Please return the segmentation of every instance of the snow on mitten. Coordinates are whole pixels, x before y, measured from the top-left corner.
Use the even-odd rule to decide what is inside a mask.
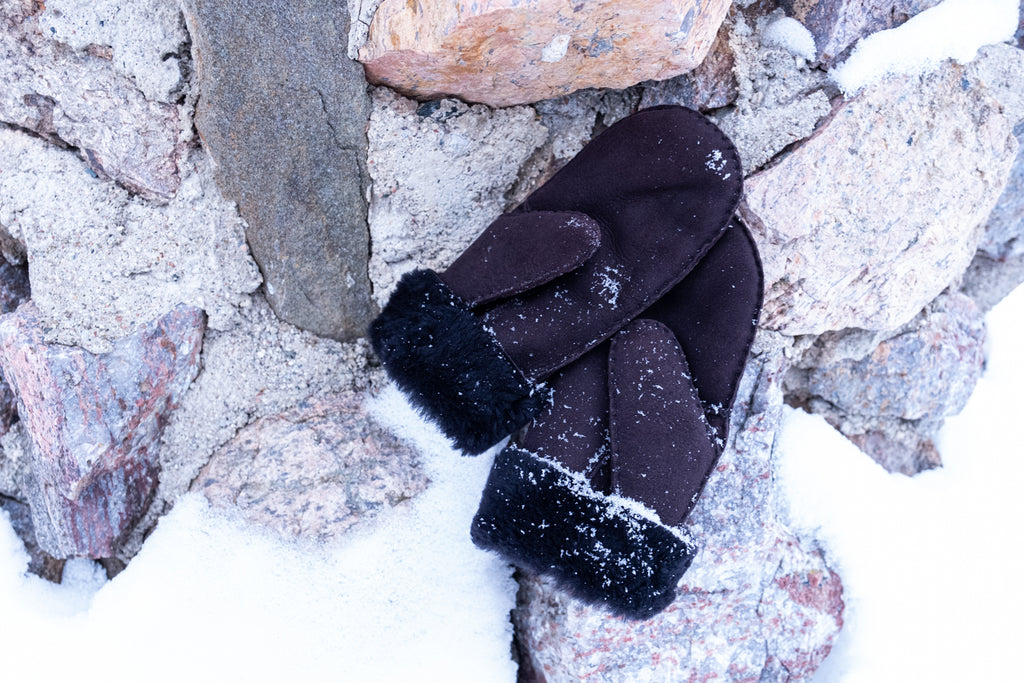
[[[739,200],[742,187],[740,162],[733,144],[703,115],[678,106],[645,109],[616,123],[591,141],[579,154],[516,209],[496,219],[444,273],[420,269],[404,275],[370,331],[371,342],[388,375],[416,407],[466,453],[479,453],[528,423],[545,408],[547,396],[536,384],[602,342],[678,283],[724,231]]]
[[[551,378],[552,404],[526,431],[523,439],[506,447],[495,460],[470,532],[474,542],[528,571],[552,577],[563,588],[585,602],[603,605],[616,614],[636,619],[649,618],[673,602],[677,584],[697,551],[688,533],[677,528],[692,510],[725,445],[731,408],[753,339],[762,301],[763,278],[756,248],[746,229],[737,219],[688,276],[637,320]]]

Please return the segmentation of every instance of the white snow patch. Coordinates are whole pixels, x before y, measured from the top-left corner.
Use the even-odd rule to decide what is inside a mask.
[[[918,14],[896,28],[875,33],[861,40],[847,61],[832,70],[829,75],[847,96],[852,96],[868,85],[879,81],[887,75],[924,73],[935,68],[941,62],[950,58],[962,64],[973,60],[981,47],[1010,39],[1018,26],[1018,0],[947,0]]]
[[[796,19],[788,17],[781,17],[767,26],[762,35],[762,42],[767,45],[779,47],[788,51],[809,61],[814,61],[817,53],[814,38],[810,31]]]
[[[946,421],[938,442],[945,466],[911,478],[886,472],[818,417],[790,409],[779,442],[779,474],[790,522],[799,533],[821,537],[830,564],[840,573],[844,585],[845,625],[834,650],[814,679],[819,683],[858,683],[862,681],[923,681],[1014,680],[1019,670],[1017,619],[1024,608],[1024,593],[1018,584],[1024,572],[1024,550],[1018,540],[1024,513],[1024,469],[1019,422],[1024,406],[1019,389],[1024,383],[1024,358],[1018,342],[1024,332],[1024,288],[1020,288],[988,314],[990,350],[986,372],[962,414]]]
[[[211,507],[198,495],[186,495],[162,521],[124,572],[107,583],[97,565],[83,560],[69,564],[66,583],[58,587],[26,573],[27,557],[5,514],[0,515],[0,615],[5,626],[0,644],[0,670],[5,681],[36,680],[42,670],[50,680],[103,681],[413,681],[515,681],[517,668],[510,658],[511,626],[508,613],[514,605],[516,587],[507,564],[471,545],[469,527],[494,453],[467,459],[452,451],[440,435],[420,421],[392,387],[374,401],[373,410],[382,419],[397,425],[421,450],[432,485],[410,503],[383,514],[376,522],[337,543],[318,547],[296,544]]]

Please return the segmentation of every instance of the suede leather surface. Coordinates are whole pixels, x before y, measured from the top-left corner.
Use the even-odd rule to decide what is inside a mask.
[[[731,408],[754,336],[762,301],[763,277],[756,247],[746,227],[737,218],[695,269],[664,298],[612,338],[554,375],[549,382],[552,402],[519,439],[520,448],[556,462],[573,472],[584,475],[597,491],[622,494],[654,509],[669,526],[681,523],[696,502],[725,445]]]
[[[529,381],[541,380],[604,341],[680,281],[723,233],[736,207],[742,190],[742,172],[738,155],[730,140],[703,115],[676,105],[643,110],[623,119],[596,137],[571,161],[504,219],[536,212],[579,212],[600,225],[600,246],[580,267],[512,298],[480,309],[483,320],[510,359]],[[513,279],[521,260],[510,257],[502,263],[492,259],[487,264],[492,279]],[[565,242],[553,233],[523,247],[527,250],[546,250]],[[456,292],[463,287],[461,279],[444,274],[443,278]]]

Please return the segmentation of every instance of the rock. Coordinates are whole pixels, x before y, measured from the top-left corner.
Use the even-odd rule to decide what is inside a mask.
[[[362,520],[371,518],[381,509],[397,505],[424,490],[428,482],[414,451],[376,424],[362,406],[361,394],[347,393],[315,397],[282,414],[263,418],[244,428],[234,439],[216,452],[192,485],[192,490],[202,492],[215,506],[238,508],[245,518],[287,535],[320,542],[334,539]]]
[[[845,412],[853,415],[895,417],[905,420],[945,417],[958,414],[966,404],[983,370],[985,330],[984,318],[972,300],[960,293],[937,298],[910,328],[880,343],[867,357],[857,360],[847,360],[812,368],[807,373],[805,386],[808,393],[821,398]]]
[[[861,332],[831,333],[821,336],[800,362],[786,377],[786,387],[790,400],[825,416],[826,420],[888,470],[911,475],[942,464],[934,439],[944,418],[961,412],[981,376],[984,363],[985,324],[981,311],[969,297],[959,293],[947,293],[937,298],[914,320],[861,356],[854,351],[866,337]]]
[[[361,67],[345,55],[348,18],[345,3],[283,2],[187,0],[184,5],[200,85],[195,123],[216,164],[215,175],[226,197],[236,202],[248,226],[246,235],[255,260],[260,264],[270,305],[282,319],[323,336],[344,340],[362,336],[375,312],[371,302],[367,266],[369,245],[363,182],[369,103]]]
[[[640,108],[645,108],[666,104],[679,104],[702,111],[723,107],[732,103],[738,97],[739,87],[734,71],[736,60],[730,41],[731,29],[735,21],[727,19],[720,28],[709,51],[701,63],[692,71],[667,80],[645,83]]]
[[[25,551],[28,555],[27,570],[32,573],[54,583],[61,583],[65,560],[53,557],[40,548],[36,540],[29,506],[23,502],[4,496],[0,494],[0,509],[8,514],[12,526],[15,532],[25,545]]]
[[[78,54],[42,35],[36,15],[20,19],[7,15],[7,23],[15,28],[0,33],[0,82],[7,84],[0,92],[0,120],[35,132],[59,144],[75,148],[95,175],[114,180],[127,189],[149,199],[167,201],[173,197],[179,186],[178,162],[185,153],[185,144],[179,138],[181,124],[177,107],[163,102],[149,101],[129,77],[118,75],[109,61],[84,54]],[[5,7],[0,7],[0,13],[10,11]]]
[[[9,263],[0,256],[0,315],[12,312],[24,301],[30,298],[30,288],[27,268]],[[14,420],[17,410],[15,397],[7,383],[0,376],[0,436],[6,434]]]
[[[778,15],[754,15],[752,28],[743,14],[738,14],[728,41],[734,56],[733,72],[739,87],[735,106],[717,119],[718,124],[737,146],[745,173],[749,174],[767,163],[788,146],[809,136],[820,120],[831,112],[832,108],[826,89],[826,77],[822,72],[811,68],[804,58],[792,54],[786,49],[765,43],[761,37]]]
[[[779,520],[776,508],[771,453],[782,410],[781,380],[785,363],[778,352],[750,361],[733,415],[733,439],[687,524],[703,547],[682,582],[677,600],[664,612],[647,622],[629,622],[576,602],[545,581],[527,577],[521,581],[520,603],[513,615],[521,650],[547,683],[584,680],[629,681],[727,680],[732,681],[800,680],[810,677],[827,655],[843,622],[842,582],[817,551],[805,548]]]
[[[371,188],[369,218],[374,249],[369,264],[376,302],[383,304],[401,275],[415,267],[446,268],[505,208],[504,193],[511,188],[524,161],[546,140],[547,132],[528,106],[494,110],[478,105],[471,107],[454,100],[443,100],[420,105],[382,89],[374,91],[374,108],[369,127]]]
[[[427,99],[447,95],[499,107],[526,103],[563,95],[587,87],[624,88],[646,80],[663,80],[694,69],[705,58],[730,4],[727,0],[596,0],[580,6],[555,0],[522,3],[517,0],[489,0],[425,1],[411,4],[401,0],[384,0],[374,14],[367,41],[359,53],[370,82],[386,85],[410,96]]]
[[[1024,148],[1024,122],[1016,127],[1015,136],[1020,147],[1006,186],[985,224],[983,236],[978,249],[985,255],[996,260],[1004,260],[1008,258],[1024,255],[1024,152],[1019,151]]]
[[[931,75],[892,77],[844,103],[812,137],[769,168],[747,179],[743,214],[755,235],[763,261],[767,291],[761,324],[789,335],[815,334],[846,328],[893,330],[911,319],[966,269],[981,237],[981,226],[1005,186],[1018,147],[999,105],[984,89],[965,80],[964,69],[949,62]]]
[[[45,341],[82,347],[94,353],[107,352],[118,338],[131,334],[183,302],[203,308],[209,315],[212,328],[224,329],[233,325],[247,294],[259,286],[259,273],[246,248],[242,223],[234,207],[221,196],[214,183],[207,156],[198,152],[182,165],[184,176],[174,200],[162,205],[140,200],[112,183],[92,177],[76,156],[21,132],[0,128],[0,222],[22,245],[29,258],[33,298],[45,330]]]
[[[814,36],[819,62],[829,67],[844,59],[858,40],[878,31],[895,27],[920,12],[938,4],[941,0],[782,0],[781,4],[786,9],[788,14],[804,24]]]
[[[28,302],[0,319],[0,366],[18,398],[19,414],[31,441],[31,478],[26,491],[40,548],[57,558],[80,556],[96,558],[114,556],[120,542],[149,505],[157,484],[159,439],[175,408],[199,369],[199,353],[204,327],[203,311],[182,305],[133,335],[117,342],[108,354],[95,355],[78,348],[45,344],[35,304]]]
[[[43,35],[66,44],[79,53],[93,54],[100,53],[107,54],[114,71],[132,79],[147,100],[173,103],[182,86],[183,52],[188,40],[178,3],[165,0],[144,0],[128,3],[117,0],[47,0],[44,10],[38,16],[39,26]]]

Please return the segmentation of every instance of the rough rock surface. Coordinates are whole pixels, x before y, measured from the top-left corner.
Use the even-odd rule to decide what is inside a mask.
[[[872,335],[859,331],[823,334],[785,378],[789,400],[820,414],[887,470],[910,475],[941,465],[941,459],[933,440],[946,417],[960,413],[972,393],[983,371],[985,331],[983,315],[973,300],[960,293],[946,293],[931,302],[919,316],[892,335]],[[870,346],[879,336],[884,337],[878,345]]]
[[[243,429],[233,440],[218,450],[200,473],[191,489],[200,491],[216,506],[238,508],[246,518],[291,536],[318,541],[335,539],[361,520],[373,517],[379,509],[393,506],[425,489],[428,482],[414,451],[378,426],[362,407],[362,395],[352,392],[311,398],[295,408],[278,415],[262,418]]]
[[[370,80],[422,99],[452,94],[469,101],[502,106],[538,101],[590,87],[624,88],[648,79],[661,80],[692,70],[703,60],[728,9],[729,0],[597,0],[581,5],[558,0],[533,0],[524,4],[518,0],[423,0],[414,4],[401,0],[384,0],[374,14],[367,41],[359,53]]]
[[[277,2],[186,0],[185,15],[191,36],[200,92],[195,121],[207,148],[217,162],[216,177],[226,196],[236,202],[246,222],[249,245],[263,272],[268,299],[277,314],[288,322],[321,335],[343,340],[362,336],[373,314],[367,268],[369,248],[363,185],[369,105],[361,66],[346,56],[347,12],[345,3]]]
[[[118,544],[148,507],[156,488],[159,473],[158,444],[168,419],[197,372],[205,319],[201,310],[182,305],[133,335],[118,341],[109,353],[95,355],[78,348],[45,344],[35,305],[29,302],[0,319],[0,366],[18,397],[19,413],[31,440],[31,476],[26,492],[39,545],[53,557],[83,556],[97,558],[114,556]]]
[[[42,34],[67,45],[78,52],[108,59],[116,72],[131,78],[147,100],[173,103],[181,91],[184,47],[188,39],[178,2],[166,0],[136,0],[128,4],[117,0],[47,0],[44,11],[39,14],[38,20]]]
[[[30,289],[27,267],[11,264],[0,256],[0,315],[12,312],[24,301],[30,297]],[[0,375],[0,436],[6,434],[14,420],[17,412],[16,399],[7,382]]]
[[[147,198],[164,201],[173,197],[179,186],[178,162],[185,153],[185,146],[180,138],[179,108],[165,102],[147,100],[131,77],[118,74],[108,60],[85,53],[78,53],[43,34],[37,16],[17,12],[18,3],[0,3],[0,24],[12,27],[0,33],[0,81],[6,85],[0,92],[0,120],[32,131],[59,144],[75,147],[94,174],[114,180],[126,188]]]
[[[374,250],[369,264],[375,299],[382,304],[401,275],[415,267],[445,268],[505,209],[504,193],[512,186],[524,161],[545,141],[547,132],[528,106],[494,110],[478,105],[471,107],[451,99],[421,105],[379,88],[373,94],[374,109],[369,128],[372,185],[369,218]]]
[[[209,315],[212,328],[231,327],[244,296],[259,286],[259,273],[248,253],[241,222],[233,206],[222,198],[213,181],[205,155],[195,154],[183,167],[186,175],[173,201],[161,205],[134,197],[115,184],[93,177],[73,153],[56,148],[26,134],[0,127],[0,224],[26,249],[34,301],[44,324],[46,341],[81,346],[97,354],[110,349],[112,343],[184,302],[203,308]]]
[[[718,118],[717,123],[737,146],[745,172],[749,174],[762,166],[788,146],[809,136],[822,118],[829,114],[832,108],[827,94],[825,73],[811,68],[804,57],[792,54],[787,49],[766,43],[761,37],[778,14],[763,16],[753,15],[749,22],[743,14],[738,14],[729,41],[734,57],[734,74],[739,85],[735,106]]]
[[[736,58],[729,39],[736,19],[727,19],[720,28],[709,51],[701,63],[692,71],[670,79],[645,83],[641,108],[645,108],[665,104],[681,104],[690,108],[705,111],[729,105],[737,98],[739,86],[734,73]]]
[[[520,604],[513,615],[521,651],[538,680],[549,682],[586,680],[633,681],[726,680],[730,681],[799,680],[813,673],[829,651],[843,622],[842,582],[817,551],[806,549],[781,523],[777,515],[771,462],[774,436],[781,417],[783,361],[780,353],[767,353],[748,365],[733,418],[734,437],[687,524],[703,547],[682,582],[677,600],[663,613],[644,623],[622,620],[572,600],[544,580],[527,577],[521,580]]]
[[[818,53],[818,60],[826,66],[831,66],[845,57],[858,40],[878,31],[895,27],[914,15],[937,4],[941,0],[782,0],[781,4],[790,15],[805,25],[813,35]]]
[[[761,324],[790,335],[814,334],[851,327],[876,330],[894,329],[908,321],[966,269],[981,237],[981,226],[1004,188],[1018,146],[998,102],[981,87],[971,87],[962,67],[948,63],[938,71],[924,76],[890,78],[844,103],[816,134],[773,166],[747,179],[746,204],[741,210],[757,240],[764,266],[767,291]]]

